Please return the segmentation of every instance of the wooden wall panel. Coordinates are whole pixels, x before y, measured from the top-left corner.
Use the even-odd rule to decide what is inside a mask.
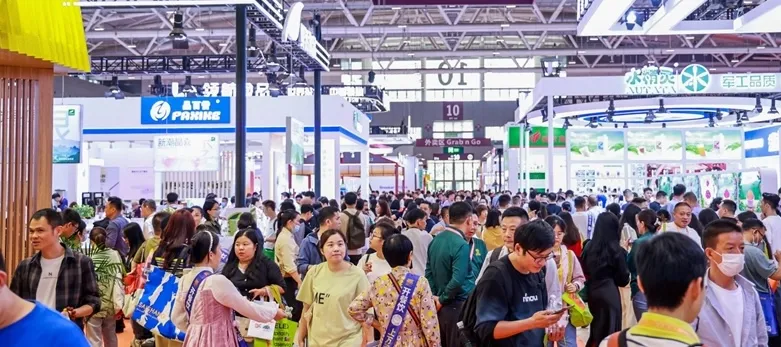
[[[34,211],[51,206],[53,119],[53,69],[35,67],[25,64],[21,67],[15,66],[0,65],[0,249],[6,259],[8,273],[12,273],[19,261],[32,254],[27,237],[27,222]]]

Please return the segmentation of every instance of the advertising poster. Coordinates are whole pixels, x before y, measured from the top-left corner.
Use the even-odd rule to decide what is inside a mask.
[[[155,171],[166,172],[197,171],[217,171],[219,168],[220,157],[219,150],[219,139],[216,135],[200,134],[190,134],[186,135],[178,135],[154,136],[155,163],[154,167]]]
[[[700,206],[705,207],[709,206],[712,201],[717,195],[717,189],[715,180],[713,175],[709,174],[699,175],[700,190],[701,194],[699,195],[700,199]]]
[[[679,161],[683,159],[682,142],[682,132],[675,130],[654,130],[650,131],[630,131],[626,132],[628,160],[635,160],[650,161],[659,160],[663,161],[672,160]]]
[[[53,164],[76,164],[81,163],[82,121],[81,105],[54,105],[53,120]]]
[[[121,167],[119,173],[119,196],[126,200],[137,200],[143,198],[148,198],[154,196],[154,181],[155,183],[154,169],[149,167],[133,167],[129,168]]]
[[[567,135],[567,139],[569,143],[571,160],[590,161],[619,161],[624,159],[624,132],[620,131],[582,131],[570,130]]]
[[[742,143],[743,136],[741,130],[737,129],[721,129],[717,130],[693,130],[685,132],[686,150],[686,159],[691,160],[741,160],[743,152]]]
[[[304,147],[304,142],[305,138],[304,131],[304,127],[303,123],[289,116],[287,117],[286,138],[286,154],[287,152],[286,164],[291,165],[295,167],[299,167],[303,165],[305,156]]]
[[[739,196],[738,209],[741,211],[753,211],[757,213],[761,212],[760,206],[761,196],[762,195],[760,173],[758,171],[739,172]]]
[[[738,174],[734,173],[714,173],[713,176],[716,183],[717,189],[717,193],[716,197],[720,197],[726,199],[734,200],[738,198],[737,191],[738,193]]]
[[[663,176],[658,179],[658,189],[665,192],[669,195],[672,191],[673,186],[672,182],[672,178],[668,176]]]
[[[697,176],[684,176],[683,179],[683,183],[686,187],[686,191],[688,192],[692,192],[696,194],[696,196],[701,196],[700,189],[700,184]]]

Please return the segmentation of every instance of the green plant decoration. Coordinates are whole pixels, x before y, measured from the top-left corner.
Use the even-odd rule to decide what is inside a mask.
[[[736,150],[741,148],[741,143],[737,142],[736,142],[734,143],[733,143],[728,146],[727,145],[727,150]]]
[[[619,151],[623,149],[624,148],[624,144],[622,143],[617,143],[610,147],[610,150],[613,151]]]
[[[90,219],[94,217],[95,215],[95,210],[93,207],[86,205],[77,205],[77,206],[73,208],[76,212],[78,212],[82,219]]]

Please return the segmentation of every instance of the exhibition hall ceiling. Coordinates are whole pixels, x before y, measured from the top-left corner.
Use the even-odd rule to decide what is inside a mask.
[[[369,72],[369,65],[362,67],[348,61],[380,61],[384,69],[426,71],[402,66],[394,67],[392,62],[405,60],[479,58],[518,58],[516,70],[538,71],[530,57],[559,57],[566,63],[568,74],[582,75],[591,73],[621,75],[631,68],[654,64],[662,66],[695,62],[724,72],[777,71],[781,61],[780,36],[781,26],[767,26],[769,19],[781,15],[781,0],[536,0],[530,5],[377,5],[370,0],[304,0],[304,23],[308,22],[315,10],[322,15],[324,45],[331,53],[331,70],[335,73],[348,68]],[[189,49],[173,49],[168,37],[177,8],[122,8],[97,6],[82,8],[88,48],[92,57],[196,55],[210,56],[235,54],[235,10],[228,6],[179,8],[189,42]],[[259,33],[258,46],[268,51],[270,43]],[[625,24],[630,11],[635,11],[630,19],[638,23],[629,30]],[[497,68],[478,67],[487,73]],[[739,3],[739,7],[727,7],[733,3]]]

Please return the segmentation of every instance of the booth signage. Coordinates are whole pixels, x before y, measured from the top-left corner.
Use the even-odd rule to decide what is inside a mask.
[[[443,154],[463,154],[464,152],[464,148],[462,147],[444,147],[443,150]]]
[[[229,124],[231,108],[230,105],[230,98],[224,97],[173,98],[149,97],[141,97],[141,124]]]
[[[777,86],[777,78],[776,74],[729,74],[721,76],[721,87],[726,90],[735,91],[740,91],[760,89],[775,89]]]
[[[442,119],[446,121],[454,121],[463,120],[464,118],[463,109],[464,111],[463,102],[445,102],[441,105],[443,106],[442,111]]]
[[[433,154],[433,159],[436,160],[474,160],[474,154],[468,153],[452,154],[437,153]]]
[[[467,147],[473,147],[492,146],[492,143],[490,139],[484,138],[460,139],[462,138],[450,138],[446,139],[416,139],[416,146],[421,147],[450,147],[454,146]]]
[[[81,163],[82,131],[82,117],[80,105],[54,105],[53,111],[53,150],[52,154],[53,164],[76,164]]]
[[[296,2],[289,8],[283,24],[281,42],[295,42],[302,51],[319,64],[322,69],[328,71],[329,69],[329,57],[324,57],[318,52],[326,52],[325,48],[321,46],[314,34],[304,25],[301,22],[301,17],[304,4],[300,2]]]
[[[286,163],[299,168],[304,162],[305,153],[304,150],[304,127],[303,123],[292,117],[288,116],[286,120],[286,151],[287,155],[286,159]]]
[[[154,147],[155,171],[165,172],[218,171],[220,159],[219,144],[219,139],[216,135],[198,134],[189,134],[185,135],[177,135],[155,136],[153,140]]]
[[[699,64],[692,64],[683,68],[679,75],[675,73],[675,69],[667,67],[647,66],[640,69],[633,69],[629,72],[625,74],[625,89],[627,94],[640,95],[677,94],[700,93],[704,92],[710,87],[711,77],[709,70],[705,67]]]
[[[778,132],[781,126],[777,125],[762,128],[744,131],[744,142],[745,158],[752,158],[774,156],[778,156],[779,152],[779,134]]]
[[[687,130],[684,134],[686,144],[685,155],[685,160],[741,160],[743,155],[743,139],[742,130],[738,129],[719,129],[717,130]]]
[[[548,128],[544,126],[532,126],[529,141],[529,148],[548,148]],[[509,148],[522,148],[524,141],[524,137],[526,133],[521,126],[510,126],[508,129],[508,137],[507,142]],[[566,147],[566,129],[562,128],[554,128],[554,148],[562,148]]]

